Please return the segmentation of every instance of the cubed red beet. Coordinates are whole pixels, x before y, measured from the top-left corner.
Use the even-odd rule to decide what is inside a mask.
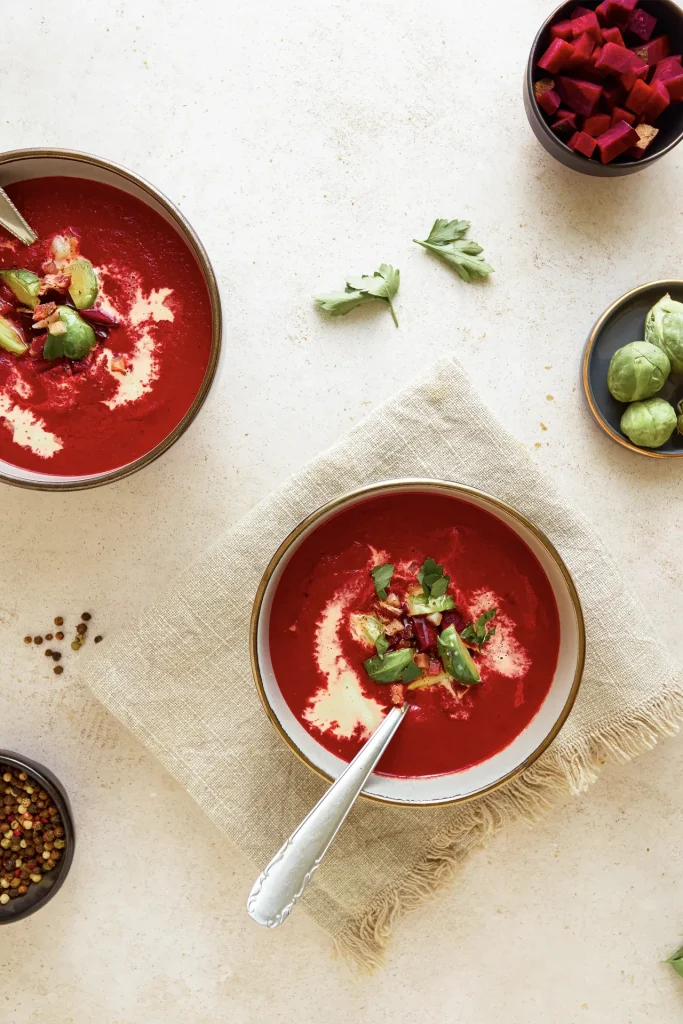
[[[583,6],[577,5],[572,11],[570,16],[572,21],[582,17],[593,12],[590,9]]]
[[[606,164],[612,161],[632,147],[639,141],[639,137],[634,128],[625,121],[619,121],[600,136],[596,140],[601,162]]]
[[[625,91],[621,85],[616,83],[605,84],[603,88],[602,100],[608,111],[611,111],[615,106],[620,104],[625,97]]]
[[[606,25],[612,27],[616,26],[624,30],[628,24],[632,12],[636,7],[638,0],[607,0],[606,6],[602,16]]]
[[[658,134],[660,130],[647,123],[643,123],[635,128],[640,140],[628,151],[628,155],[635,159],[641,159],[644,155]]]
[[[611,120],[609,114],[595,114],[585,119],[582,131],[594,138],[606,131],[610,126]]]
[[[574,46],[563,39],[554,39],[546,51],[538,62],[539,66],[550,73],[555,74],[567,66],[574,52]]]
[[[590,116],[593,112],[602,93],[602,86],[588,81],[569,77],[560,77],[557,81],[557,90],[567,106],[576,113],[585,116]]]
[[[569,140],[568,145],[571,149],[581,153],[588,158],[592,156],[597,144],[596,139],[584,132],[580,131],[575,133]]]
[[[651,67],[661,61],[669,55],[670,50],[669,39],[666,34],[632,49],[637,57]]]
[[[557,110],[557,117],[551,126],[554,131],[562,133],[573,133],[577,132],[576,115],[573,111],[562,109]]]
[[[633,125],[636,119],[635,114],[617,105],[613,108],[610,123],[611,127],[619,121],[623,120],[632,125]]]
[[[680,74],[683,70],[681,55],[672,55],[658,62],[655,68],[650,85],[660,80],[665,84],[668,79],[673,78]]]
[[[645,109],[653,95],[653,89],[644,81],[638,79],[635,83],[627,98],[626,103],[627,108],[638,114],[644,113]]]
[[[658,20],[642,8],[638,8],[633,10],[626,29],[643,41],[646,42],[650,39]]]
[[[544,91],[537,97],[537,101],[540,107],[549,115],[554,114],[560,106],[561,102],[560,95],[552,88]]]
[[[624,39],[618,27],[605,27],[602,31],[604,41],[612,43],[619,46],[625,47]]]
[[[457,632],[461,633],[467,624],[465,620],[457,609],[452,609],[443,613],[440,627],[442,631],[452,625],[454,625]]]
[[[572,24],[573,35],[575,39],[586,33],[597,43],[602,42],[602,35],[597,16],[594,11],[590,11],[577,18],[573,19]]]
[[[648,121],[653,124],[657,119],[670,104],[670,97],[666,86],[661,82],[656,82],[651,85],[652,95],[645,108],[644,113]]]
[[[683,69],[681,74],[675,77],[667,79],[665,83],[665,86],[669,94],[671,102],[679,102],[683,101]]]
[[[573,38],[572,21],[568,19],[556,23],[555,25],[551,26],[550,33],[552,39],[560,38],[570,42]]]
[[[608,41],[603,47],[601,58],[597,66],[604,67],[612,73],[620,75],[632,69],[638,62],[634,53],[627,48]]]
[[[622,83],[627,92],[630,92],[637,80],[646,80],[648,72],[648,65],[643,62],[634,65],[631,69],[623,73],[620,77]]]
[[[595,40],[587,32],[582,34],[574,40],[573,47],[573,53],[567,62],[566,67],[570,68],[577,67],[586,63],[591,57],[596,46]]]
[[[603,28],[606,24],[608,7],[609,0],[603,0],[596,8],[595,12],[598,18],[599,22]]]
[[[437,650],[438,634],[436,627],[423,616],[415,616],[412,620],[416,639],[420,651]]]

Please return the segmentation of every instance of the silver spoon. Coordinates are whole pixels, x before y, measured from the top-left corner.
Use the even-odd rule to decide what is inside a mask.
[[[0,225],[26,245],[30,245],[37,241],[38,236],[29,225],[17,209],[12,201],[3,189],[0,187]]]
[[[288,916],[303,893],[372,772],[404,718],[409,706],[406,702],[402,707],[393,707],[380,725],[341,775],[323,796],[273,858],[254,884],[247,901],[247,912],[258,924],[272,928],[278,927]]]

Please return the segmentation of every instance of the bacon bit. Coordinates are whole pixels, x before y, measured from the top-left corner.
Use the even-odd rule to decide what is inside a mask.
[[[415,656],[414,661],[417,666],[423,671],[428,669],[430,665],[430,659],[428,655],[424,653],[420,653]]]
[[[395,683],[390,685],[390,697],[392,704],[402,706],[405,702],[405,685]]]
[[[43,294],[53,290],[64,294],[68,289],[70,282],[70,277],[60,271],[52,274],[48,274],[43,278],[40,289],[40,293]]]
[[[428,672],[428,676],[438,676],[442,670],[442,666],[440,661],[436,659],[429,659]]]
[[[57,265],[52,259],[42,264],[42,269],[47,275],[52,275],[57,273]]]
[[[128,363],[125,355],[113,356],[110,365],[110,371],[123,374],[127,373]]]
[[[47,333],[42,333],[32,339],[29,351],[29,356],[34,359],[42,359],[44,345],[47,338]]]
[[[48,318],[56,311],[57,307],[55,302],[50,301],[42,304],[38,304],[32,312],[33,320],[43,320]]]

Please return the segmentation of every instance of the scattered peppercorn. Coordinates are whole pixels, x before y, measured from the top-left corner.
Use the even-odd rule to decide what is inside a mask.
[[[52,651],[51,654],[54,661],[60,661],[62,656],[61,652],[56,651]]]
[[[49,641],[53,639],[54,638],[52,633],[48,633],[45,635],[45,639]]]
[[[64,633],[62,632],[58,632],[55,634],[55,638],[60,641],[64,639]]]
[[[84,623],[79,623],[76,627],[76,632],[81,635],[83,635],[87,632],[88,626]]]
[[[101,642],[103,638],[101,635],[97,635],[94,639],[94,643],[99,643]]]
[[[37,786],[27,773],[0,763],[0,872],[0,905],[4,906],[12,900],[26,894],[32,884],[40,883],[45,873],[56,867],[66,847],[64,831],[58,809],[50,800],[48,793]]]
[[[26,644],[30,644],[32,641],[32,637],[27,635],[27,636],[24,637],[24,643]]]
[[[35,636],[34,639],[34,644],[39,645],[43,644],[43,640],[42,636]]]
[[[62,626],[64,624],[64,620],[63,617],[59,616],[54,618],[54,624],[58,626]]]
[[[51,649],[47,648],[44,653],[46,657],[51,657],[53,653]]]
[[[85,612],[81,614],[81,619],[85,621],[90,621],[92,617],[90,613],[86,612]]]
[[[64,670],[63,666],[59,665],[56,665],[53,669],[54,674],[58,675],[62,674]]]

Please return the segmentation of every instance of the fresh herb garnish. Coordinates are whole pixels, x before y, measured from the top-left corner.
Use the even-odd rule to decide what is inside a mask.
[[[477,619],[475,623],[469,623],[461,633],[462,639],[476,645],[480,651],[485,643],[496,633],[496,627],[488,628],[487,623],[497,614],[497,608],[494,607],[486,611]]]
[[[376,593],[380,600],[386,600],[387,596],[387,590],[394,572],[394,564],[388,563],[377,566],[370,572],[373,579]]]
[[[671,964],[671,965],[677,973],[683,977],[683,946],[681,948],[663,963]]]
[[[383,264],[373,275],[352,276],[347,278],[345,291],[329,293],[313,297],[316,304],[332,316],[346,315],[357,306],[373,301],[382,300],[388,304],[394,323],[398,328],[398,322],[392,302],[399,288],[400,271],[387,264]]]
[[[401,679],[404,684],[410,683],[422,676],[422,670],[412,661],[401,673]]]
[[[444,595],[450,582],[450,577],[443,572],[443,565],[437,564],[433,558],[427,558],[417,576],[423,590],[426,599],[440,597]]]
[[[382,633],[376,638],[375,645],[379,658],[383,660],[389,648],[389,642],[384,632]]]
[[[436,219],[429,236],[424,242],[414,238],[413,241],[434,253],[455,269],[465,282],[469,282],[474,278],[484,279],[495,270],[480,255],[484,249],[475,242],[464,237],[471,225],[468,221]]]

